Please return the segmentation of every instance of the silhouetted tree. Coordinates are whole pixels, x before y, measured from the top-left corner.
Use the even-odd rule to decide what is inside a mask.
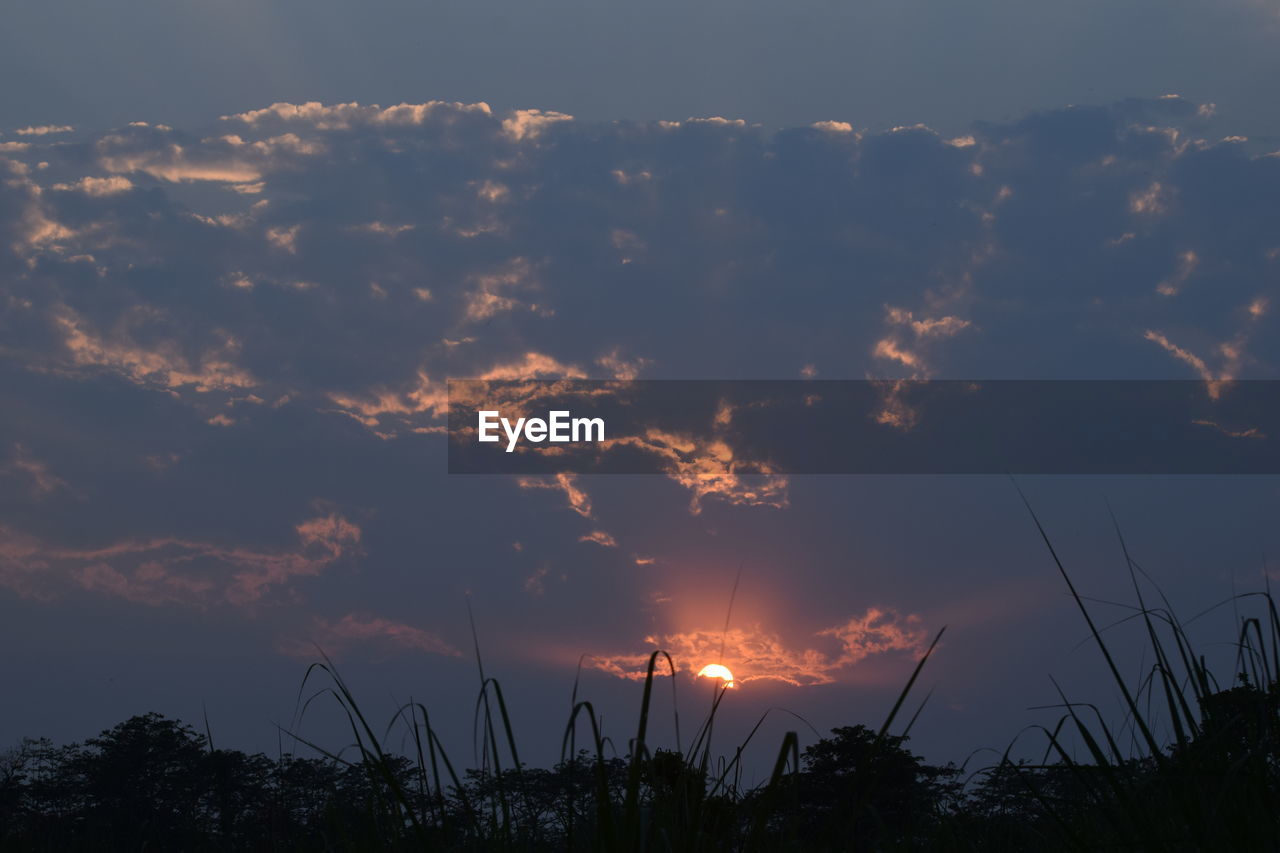
[[[184,724],[151,713],[134,717],[90,740],[73,765],[83,781],[86,804],[84,811],[85,832],[95,837],[116,839],[122,846],[138,848],[147,843],[169,849],[190,847],[209,832],[208,812],[202,799],[209,786],[206,739]]]
[[[944,800],[943,782],[955,776],[954,770],[931,767],[905,747],[906,737],[888,735],[881,737],[863,725],[832,729],[832,738],[824,738],[803,750],[802,769],[796,780],[799,815],[798,830],[806,848],[838,850],[873,847],[888,842],[909,842],[924,835],[939,815]]]
[[[1121,848],[1204,849],[1188,842],[1203,829],[1235,849],[1279,849],[1280,756],[1276,736],[1280,723],[1275,691],[1246,684],[1205,697],[1200,734],[1162,756],[1082,763],[1061,752],[1050,764],[1002,762],[961,782],[956,768],[930,766],[907,748],[905,736],[882,736],[863,726],[840,727],[802,752],[801,768],[774,788],[740,792],[680,752],[656,750],[637,761],[582,752],[551,767],[464,772],[456,785],[440,790],[427,770],[399,755],[363,754],[356,761],[213,750],[193,728],[153,713],[131,718],[85,743],[56,746],[46,739],[29,739],[0,754],[0,851],[153,850],[213,851],[400,850],[487,851],[596,851],[622,843],[637,850],[737,851],[753,846],[793,851],[920,849],[1004,850]]]

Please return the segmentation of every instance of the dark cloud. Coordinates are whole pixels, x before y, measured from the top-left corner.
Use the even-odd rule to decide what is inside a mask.
[[[793,375],[808,363],[823,375],[959,373],[1014,362],[1006,354],[1035,350],[1034,376],[1089,341],[1071,372],[1180,375],[1146,332],[1163,334],[1224,372],[1269,362],[1260,331],[1271,321],[1267,281],[1275,274],[1277,240],[1266,212],[1280,182],[1280,161],[1235,142],[1196,138],[1203,111],[1179,98],[1049,112],[948,140],[921,126],[865,136],[837,124],[770,134],[742,122],[708,119],[680,123],[591,125],[532,110],[497,116],[482,105],[434,104],[392,107],[280,105],[223,119],[221,135],[196,138],[162,127],[132,126],[73,144],[35,140],[9,153],[6,266],[15,271],[4,317],[11,358],[45,370],[109,372],[195,400],[341,398],[336,407],[368,420],[439,413],[433,400],[445,375],[483,375],[516,363],[551,374],[603,375],[605,364],[645,363],[647,375]],[[1223,357],[1221,346],[1243,335],[1236,359]],[[1189,324],[1200,331],[1184,344],[1176,333]]]
[[[797,483],[685,478],[621,487],[594,479],[443,481],[446,378],[864,378],[1270,378],[1275,374],[1280,161],[1244,140],[1207,138],[1208,109],[1170,98],[1046,112],[949,139],[922,126],[869,134],[836,122],[776,132],[724,118],[668,123],[587,123],[536,109],[498,115],[483,105],[281,105],[225,118],[207,135],[138,123],[104,133],[32,133],[1,143],[0,228],[0,580],[13,594],[52,598],[94,595],[145,605],[276,612],[277,648],[295,653],[309,638],[343,648],[359,643],[453,658],[466,643],[456,603],[470,590],[503,622],[495,641],[507,654],[571,667],[577,654],[594,650],[625,670],[656,636],[699,654],[719,625],[724,571],[702,574],[726,529],[780,566],[793,558],[757,537],[800,524],[802,558],[825,568],[772,603],[791,614],[746,618],[742,638],[772,650],[760,678],[807,683],[839,682],[864,656],[915,651],[933,601],[906,602],[907,590],[862,571],[855,592],[831,555],[856,544],[808,528],[823,512]],[[855,643],[834,629],[895,611],[893,642]],[[956,608],[1006,615],[1044,600],[1039,588]],[[694,619],[682,601],[715,601]],[[846,643],[815,651],[821,631]]]

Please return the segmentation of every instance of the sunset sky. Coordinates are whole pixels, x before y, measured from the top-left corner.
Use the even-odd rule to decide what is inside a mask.
[[[470,607],[486,672],[502,681],[528,761],[555,761],[576,675],[620,743],[635,726],[638,672],[654,647],[675,656],[683,735],[693,731],[713,688],[693,673],[719,662],[735,673],[718,734],[728,751],[763,712],[772,711],[760,747],[767,755],[783,730],[880,723],[932,635],[948,626],[917,699],[932,690],[912,743],[938,761],[1005,746],[1027,725],[1053,720],[1054,675],[1073,699],[1118,707],[1084,628],[1012,482],[1004,476],[523,477],[446,474],[447,379],[1280,379],[1280,117],[1280,7],[1269,0],[1084,2],[730,2],[633,4],[468,2],[23,2],[6,11],[0,58],[0,454],[0,747],[27,734],[75,740],[149,709],[211,727],[216,741],[273,752],[318,646],[331,655],[378,721],[409,697],[424,702],[466,765],[478,679]],[[1133,593],[1110,515],[1114,512],[1136,559],[1186,618],[1262,582],[1280,551],[1276,477],[1056,477],[1018,480],[1103,624],[1123,622]],[[1193,632],[1230,661],[1230,606],[1194,621]],[[340,744],[340,723],[322,708],[302,724],[303,734]],[[1151,662],[1120,655],[1136,679]]]

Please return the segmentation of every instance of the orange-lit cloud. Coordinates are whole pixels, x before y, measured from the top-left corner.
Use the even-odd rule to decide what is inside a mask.
[[[1187,364],[1202,378],[1209,382],[1214,378],[1212,373],[1203,359],[1188,350],[1174,344],[1164,334],[1148,329],[1144,334],[1145,339],[1154,342],[1175,358]]]
[[[592,518],[592,505],[590,497],[577,483],[577,479],[575,475],[567,473],[560,473],[553,476],[543,477],[523,477],[517,478],[517,484],[520,488],[533,490],[544,489],[550,489],[559,491],[563,493],[571,509],[578,514],[586,518]]]
[[[75,182],[54,184],[53,189],[60,191],[77,191],[91,197],[106,197],[129,191],[134,187],[133,183],[127,178],[118,175],[103,178],[87,176]]]
[[[357,420],[381,438],[390,439],[408,433],[444,432],[449,408],[449,389],[444,381],[431,380],[425,368],[420,368],[415,378],[399,387],[383,384],[361,392],[329,391],[326,395],[339,411]],[[489,405],[502,409],[505,413],[526,412],[540,395],[555,393],[555,387],[549,388],[533,383],[505,386],[499,393],[483,383],[490,382],[511,382],[549,378],[581,379],[586,375],[579,367],[563,363],[544,353],[529,351],[513,359],[500,362],[480,371],[473,384],[459,382],[454,388],[459,404],[476,403],[482,398]],[[476,399],[467,397],[474,392]]]
[[[444,418],[448,412],[448,393],[443,383],[433,382],[425,372],[420,370],[414,382],[403,391],[381,386],[361,394],[351,394],[340,392],[329,392],[328,397],[340,410],[356,419],[383,438],[395,437],[394,421],[406,421],[413,430],[415,416],[425,416],[428,421]]]
[[[662,460],[664,474],[691,492],[690,513],[701,514],[704,500],[713,498],[732,505],[784,508],[789,504],[787,477],[773,473],[767,463],[738,457],[728,442],[715,436],[704,437],[650,429],[642,435],[607,439],[601,447],[627,446],[653,454]],[[723,407],[717,413],[717,424],[726,426],[732,417],[732,409]]]
[[[503,132],[512,140],[518,142],[536,141],[547,129],[555,124],[574,120],[573,116],[555,111],[544,111],[536,109],[515,110],[502,124]]]
[[[1267,306],[1265,298],[1254,298],[1244,309],[1242,323],[1234,338],[1218,343],[1213,349],[1213,356],[1218,365],[1216,369],[1210,366],[1208,360],[1189,349],[1174,342],[1162,332],[1150,329],[1144,332],[1143,338],[1158,345],[1171,356],[1189,366],[1206,384],[1211,399],[1218,399],[1226,386],[1237,377],[1248,360],[1246,350],[1256,326],[1265,317]]]
[[[852,134],[854,130],[852,125],[848,122],[826,120],[814,122],[810,125],[815,129],[835,133]]]
[[[69,125],[43,125],[39,126],[29,126],[15,130],[15,133],[20,136],[42,136],[67,133],[74,131],[74,127]]]
[[[533,351],[525,353],[519,360],[502,363],[484,371],[478,378],[484,381],[506,381],[541,378],[554,378],[577,379],[586,378],[586,374],[581,369],[569,364],[563,363],[551,356]]]
[[[550,570],[545,565],[539,567],[524,580],[524,588],[527,593],[536,596],[542,596],[545,591],[545,580]]]
[[[387,127],[410,127],[422,125],[432,120],[448,122],[461,116],[471,115],[486,117],[492,115],[489,106],[482,102],[468,104],[438,101],[416,104],[404,103],[384,109],[377,105],[363,105],[352,103],[327,105],[317,102],[297,104],[278,102],[266,108],[221,117],[223,121],[253,126],[274,122],[302,124],[322,130],[347,130],[360,125]]]
[[[266,229],[265,235],[267,242],[274,247],[290,254],[297,254],[297,237],[301,228],[300,224],[286,227],[280,226]]]
[[[932,372],[926,361],[925,350],[929,342],[953,337],[971,326],[970,322],[953,315],[917,318],[912,311],[887,305],[886,310],[886,323],[889,327],[889,333],[874,344],[872,352],[875,358],[892,362],[908,370],[910,378],[927,378]]]
[[[943,337],[951,337],[970,326],[969,321],[953,316],[945,316],[934,318],[916,318],[913,312],[899,308],[889,307],[887,319],[888,324],[907,327],[914,333],[915,337],[921,339]]]
[[[1144,189],[1131,194],[1129,201],[1129,210],[1135,214],[1148,215],[1160,215],[1167,211],[1170,201],[1168,189],[1157,180]]]
[[[758,680],[772,680],[798,686],[832,683],[869,656],[894,652],[920,653],[928,639],[916,616],[902,617],[892,611],[870,607],[862,616],[852,617],[842,624],[819,630],[813,634],[814,639],[834,641],[834,648],[793,645],[759,625],[722,631],[706,630],[650,635],[643,640],[648,649],[659,648],[670,653],[679,671],[695,674],[708,664],[721,664],[733,672],[736,683],[743,684]],[[620,678],[640,680],[645,677],[649,652],[593,656],[587,661],[589,666]]]
[[[607,532],[602,530],[596,530],[579,537],[579,542],[592,543],[603,547],[616,548],[618,543],[615,538]]]
[[[637,379],[640,373],[652,362],[648,359],[643,358],[627,359],[622,357],[619,349],[615,349],[596,360],[596,364],[610,374],[612,378],[622,381],[628,381]]]
[[[269,173],[283,168],[301,158],[317,155],[325,149],[317,142],[303,139],[292,133],[249,142],[236,135],[229,135],[202,140],[196,144],[180,144],[171,140],[159,145],[150,134],[115,133],[102,137],[95,145],[99,166],[107,172],[118,174],[142,173],[169,183],[204,182],[250,185],[261,180]]]
[[[532,264],[524,257],[516,257],[496,270],[473,276],[472,289],[467,298],[465,320],[473,322],[488,320],[500,313],[512,311],[520,306],[536,313],[542,308],[538,304],[521,302],[514,294],[523,291],[536,291],[539,287]]]
[[[54,320],[62,335],[63,344],[74,365],[81,368],[105,368],[121,375],[137,384],[163,388],[191,387],[198,392],[221,391],[254,387],[258,382],[251,374],[231,361],[238,350],[238,342],[231,336],[224,336],[221,346],[202,355],[196,362],[184,355],[178,341],[172,340],[144,346],[132,340],[127,332],[117,333],[113,340],[95,333],[83,319],[70,309],[64,309]],[[139,315],[139,321],[150,319],[144,313]]]
[[[77,587],[147,605],[178,604],[204,606],[221,604],[252,605],[298,578],[316,575],[360,546],[361,528],[337,515],[315,517],[296,525],[297,550],[268,551],[176,538],[125,540],[96,548],[66,548],[0,526],[0,584],[25,597],[44,599],[55,597]]]
[[[1193,424],[1211,428],[1231,438],[1250,439],[1266,439],[1267,435],[1256,427],[1228,428],[1212,420],[1197,419],[1192,421]]]
[[[32,456],[22,444],[14,444],[13,460],[8,467],[8,471],[22,475],[29,481],[32,495],[37,499],[46,497],[56,492],[70,489],[66,481],[52,473],[46,463]],[[0,467],[0,473],[5,473],[6,469]]]
[[[1158,284],[1156,289],[1159,294],[1165,296],[1175,296],[1180,292],[1199,264],[1199,259],[1196,253],[1190,249],[1179,255],[1176,269],[1173,275],[1163,280]]]
[[[881,402],[875,417],[877,423],[905,431],[913,429],[919,421],[920,411],[907,401],[906,392],[911,386],[908,380],[892,380],[878,383],[877,388],[880,394]]]
[[[14,216],[15,220],[8,230],[13,239],[9,247],[18,256],[46,250],[58,251],[62,245],[76,237],[76,231],[57,221],[41,187],[28,177],[30,169],[26,164],[13,160],[6,160],[0,156],[0,166],[7,167],[10,174],[4,185],[11,195],[5,200],[11,209],[10,216]],[[27,145],[27,143],[0,143],[0,155],[7,151],[6,145]]]

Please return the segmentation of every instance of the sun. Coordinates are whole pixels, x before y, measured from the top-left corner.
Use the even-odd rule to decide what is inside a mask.
[[[697,677],[718,678],[723,681],[726,688],[731,688],[737,686],[736,682],[732,673],[728,668],[720,664],[708,664],[697,673]]]

